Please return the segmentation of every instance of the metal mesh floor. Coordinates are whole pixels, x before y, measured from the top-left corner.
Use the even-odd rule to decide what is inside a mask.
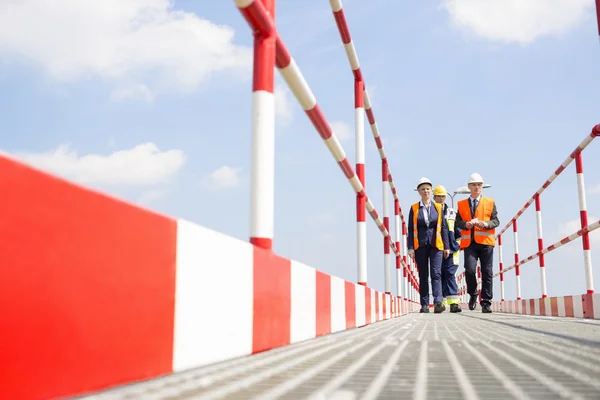
[[[522,316],[510,314],[483,314],[478,311],[464,311],[459,314],[414,314],[339,333],[251,356],[239,358],[145,382],[117,388],[81,399],[133,399],[156,400],[195,399],[330,399],[341,400],[364,399],[540,399],[600,399],[600,321],[547,317]]]

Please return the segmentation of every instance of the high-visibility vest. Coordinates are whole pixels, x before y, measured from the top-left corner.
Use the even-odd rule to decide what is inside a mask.
[[[456,211],[449,207],[448,206],[447,211],[446,218],[448,226],[449,232],[453,232],[454,231],[456,215]],[[453,263],[454,265],[458,265],[460,261],[460,250],[459,250],[453,253]],[[456,238],[455,237],[456,242],[460,245],[460,237]]]
[[[485,222],[490,221],[491,216],[494,206],[494,200],[490,198],[482,197],[481,198],[475,212],[475,218]],[[476,243],[493,246],[495,245],[495,228],[489,229],[483,229],[475,226],[473,235]],[[471,220],[471,215],[469,198],[458,201],[458,212],[463,220],[467,222]],[[470,245],[471,241],[471,230],[465,229],[461,231],[460,249],[464,249]]]
[[[435,247],[442,251],[444,250],[444,246],[441,234],[443,213],[442,210],[441,205],[434,202],[432,202],[436,209],[438,214],[436,229],[436,245]],[[418,229],[417,225],[418,213],[420,205],[420,201],[412,205],[413,215],[413,236],[414,250],[417,250],[419,246],[418,237]]]

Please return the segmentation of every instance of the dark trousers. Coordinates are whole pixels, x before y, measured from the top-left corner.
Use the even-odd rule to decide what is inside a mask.
[[[455,278],[455,274],[458,268],[458,264],[454,264],[454,260],[452,254],[449,257],[443,260],[442,273],[442,287],[443,297],[454,296],[458,296],[458,286]]]
[[[434,300],[434,303],[441,303],[443,299],[442,289],[441,274],[443,256],[443,252],[430,245],[425,245],[418,248],[415,252],[415,258],[417,265],[419,274],[420,284],[419,290],[420,294],[420,301],[422,306],[428,306],[430,298],[428,276],[431,275],[431,283]]]
[[[473,242],[469,246],[464,249],[465,267],[465,274],[467,286],[467,292],[472,296],[477,296],[477,259],[479,259],[481,266],[482,283],[481,290],[481,305],[490,305],[493,298],[493,253],[494,247]]]

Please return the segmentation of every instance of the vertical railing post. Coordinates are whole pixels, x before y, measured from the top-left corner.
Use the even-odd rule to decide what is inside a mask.
[[[580,215],[580,221],[582,229],[588,226],[587,210],[583,168],[581,151],[576,155],[576,168],[578,192]],[[587,293],[590,294],[594,293],[593,276],[591,256],[591,250],[589,238],[589,231],[582,234],[582,242],[586,280],[586,285]]]
[[[355,145],[356,173],[366,192],[365,181],[365,149],[364,126],[364,95],[363,88],[364,84],[362,80],[354,80],[354,86],[355,108]],[[356,204],[357,208],[356,212],[357,220],[357,266],[358,270],[357,275],[358,284],[367,286],[367,238],[366,215],[366,197],[357,193]]]
[[[400,211],[399,200],[395,198],[394,203],[395,229],[395,245],[399,253],[396,256],[396,267],[397,289],[397,297],[399,306],[403,306],[402,295],[402,286],[403,282],[402,275],[401,263],[403,251],[400,242],[400,234],[401,230],[400,217]],[[402,314],[404,310],[400,309],[400,314]]]
[[[541,205],[540,200],[539,193],[536,193],[535,197],[536,217],[538,240],[538,250],[539,252],[543,251],[544,247],[543,242],[543,232],[541,210]],[[547,285],[544,254],[540,254],[538,258],[539,259],[540,273],[541,284],[542,298],[547,298]]]
[[[502,235],[499,235],[497,239],[498,239],[498,257],[499,261],[500,279],[500,283],[501,301],[504,302],[505,300],[505,291],[504,282],[503,265],[502,244]]]
[[[388,168],[387,159],[382,159],[382,189],[383,211],[383,219],[384,227],[389,231],[389,194],[390,190],[388,174]],[[383,241],[384,243],[384,262],[385,284],[385,294],[391,294],[391,276],[390,253],[390,246],[389,237],[384,237]]]
[[[250,242],[258,247],[271,250],[274,232],[274,179],[275,147],[275,111],[274,88],[274,73],[276,53],[276,33],[272,32],[267,36],[255,31],[254,39],[253,95],[252,100],[252,139],[251,162]],[[275,0],[260,0],[273,21],[275,20]]]
[[[513,221],[513,226],[514,248],[514,256],[515,264],[518,264],[519,260],[518,237],[518,233],[516,217]],[[517,300],[521,300],[521,293],[520,270],[520,266],[517,265],[515,269],[516,281],[516,286]]]

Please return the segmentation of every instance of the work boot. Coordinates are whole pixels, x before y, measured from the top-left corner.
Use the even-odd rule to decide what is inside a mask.
[[[470,295],[469,305],[468,303],[468,305],[470,310],[475,310],[477,303],[477,295]]]
[[[459,304],[451,304],[450,307],[450,313],[457,313],[462,312],[462,310]]]
[[[441,303],[436,303],[434,307],[434,313],[440,313],[444,312],[446,308],[443,303],[439,302]]]
[[[427,305],[423,305],[422,307],[421,305],[420,313],[429,313],[429,307]]]
[[[490,305],[483,305],[482,308],[482,313],[492,313],[492,311]]]

